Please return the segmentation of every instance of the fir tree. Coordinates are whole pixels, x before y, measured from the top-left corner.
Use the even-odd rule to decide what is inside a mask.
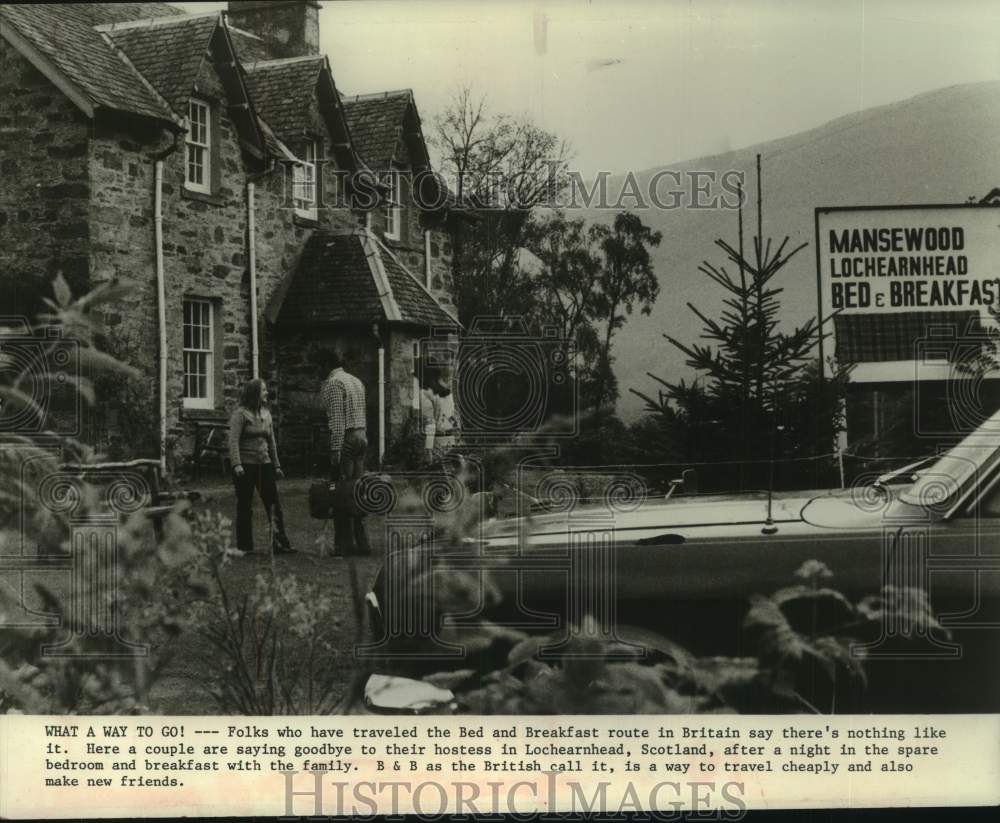
[[[674,457],[701,460],[758,460],[778,457],[815,456],[832,451],[843,424],[841,401],[848,369],[834,365],[832,378],[825,376],[815,353],[822,331],[814,317],[790,329],[781,329],[781,288],[775,278],[807,244],[802,243],[790,249],[787,235],[779,244],[764,238],[759,155],[757,159],[757,228],[749,255],[744,246],[743,195],[741,186],[737,245],[720,238],[715,241],[729,262],[718,266],[705,260],[698,269],[726,293],[721,314],[716,319],[690,302],[687,307],[702,321],[704,343],[685,343],[665,333],[664,338],[686,355],[686,364],[700,375],[691,383],[682,380],[674,383],[650,373],[659,386],[656,398],[632,389],[646,403],[647,411],[661,416],[683,453]]]

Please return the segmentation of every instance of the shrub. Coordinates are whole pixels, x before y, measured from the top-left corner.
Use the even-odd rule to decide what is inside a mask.
[[[222,714],[267,715],[328,714],[336,707],[334,668],[343,665],[335,652],[333,640],[342,629],[334,614],[334,602],[318,584],[302,582],[293,575],[259,574],[252,591],[236,598],[223,573],[232,553],[227,548],[230,521],[218,515],[203,515],[197,520],[213,584],[213,594],[198,610],[199,631],[206,638],[222,664],[210,689]]]

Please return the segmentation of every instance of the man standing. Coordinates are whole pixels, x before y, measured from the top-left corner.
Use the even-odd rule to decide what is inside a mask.
[[[336,495],[340,499],[351,502],[350,506],[334,512],[335,553],[343,555],[371,553],[364,522],[353,503],[353,483],[363,476],[367,448],[366,427],[366,395],[363,383],[344,369],[339,353],[331,352],[328,365],[331,370],[322,387],[321,399],[327,415],[330,438],[330,465],[331,479],[343,487],[343,495]]]

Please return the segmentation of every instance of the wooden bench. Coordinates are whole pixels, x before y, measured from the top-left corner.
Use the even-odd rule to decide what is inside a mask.
[[[78,472],[84,479],[88,475],[111,474],[118,472],[138,471],[143,477],[149,490],[149,501],[140,509],[152,522],[157,539],[162,536],[163,521],[180,501],[195,502],[201,498],[200,492],[184,490],[163,490],[159,460],[151,459],[137,459],[129,461],[94,463],[68,463],[61,466],[62,470]]]

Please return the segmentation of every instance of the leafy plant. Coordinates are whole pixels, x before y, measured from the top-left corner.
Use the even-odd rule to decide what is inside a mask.
[[[148,710],[148,694],[176,647],[176,640],[186,627],[191,603],[202,595],[183,517],[179,510],[168,518],[164,541],[153,541],[149,520],[139,511],[116,530],[115,584],[98,589],[94,575],[79,575],[68,585],[35,583],[31,589],[37,601],[31,605],[46,618],[23,626],[26,603],[21,588],[0,588],[0,621],[5,626],[0,642],[0,703],[6,710],[45,713],[134,713]],[[53,298],[44,301],[48,310],[31,330],[40,355],[18,371],[5,360],[0,398],[8,415],[12,406],[22,425],[7,438],[12,448],[0,449],[0,544],[19,542],[54,560],[70,555],[70,508],[75,515],[106,514],[103,491],[83,474],[67,479],[66,500],[75,503],[69,507],[45,505],[40,492],[41,483],[63,469],[63,461],[92,462],[95,455],[88,446],[72,438],[55,436],[59,415],[95,401],[95,377],[106,373],[137,374],[98,347],[104,307],[123,293],[116,284],[106,284],[75,300],[61,274],[53,281]],[[102,631],[96,631],[87,610],[103,616]],[[49,367],[79,362],[80,370]],[[101,562],[95,553],[82,562]],[[56,400],[62,398],[70,400],[63,409]],[[79,609],[80,601],[93,608]]]
[[[834,576],[824,563],[810,559],[795,573],[800,582],[752,599],[743,626],[755,657],[695,656],[676,643],[655,632],[630,626],[617,626],[613,639],[599,633],[591,617],[565,635],[538,636],[496,625],[487,620],[446,627],[440,638],[462,645],[468,653],[460,669],[419,674],[426,682],[455,692],[457,711],[479,714],[587,714],[737,712],[760,713],[817,712],[859,709],[867,683],[864,658],[853,645],[886,619],[936,626],[924,591],[890,587],[855,604],[826,583]],[[488,584],[483,602],[476,581],[455,574],[434,598],[438,613],[468,614],[472,607],[497,605],[500,592]],[[429,590],[424,578],[421,590]]]
[[[539,651],[557,638],[525,638],[510,651],[506,665],[488,674],[480,686],[459,696],[459,710],[475,714],[669,714],[696,712],[706,702],[706,697],[684,694],[677,687],[682,685],[677,676],[677,658],[647,666],[634,660],[619,659],[615,653],[621,650],[596,633],[594,621],[586,618],[580,631],[573,631],[569,642],[555,660],[539,658]],[[678,648],[678,657],[684,659],[687,655]],[[668,642],[658,638],[653,644]],[[429,679],[441,686],[441,680]]]
[[[85,588],[66,591],[38,583],[34,587],[44,613],[52,618],[48,626],[11,626],[20,604],[8,595],[2,605],[6,627],[0,647],[0,686],[18,709],[32,713],[53,714],[134,714],[149,711],[149,691],[176,653],[178,639],[190,626],[191,607],[207,592],[183,516],[178,511],[167,520],[164,540],[158,544],[150,540],[148,519],[137,512],[118,533],[117,585],[106,589]],[[84,602],[113,616],[118,635],[94,633],[88,618],[72,602]]]
[[[211,690],[221,712],[254,715],[329,714],[336,706],[334,669],[343,663],[336,657],[333,640],[341,630],[333,599],[317,584],[303,582],[293,575],[259,574],[252,591],[235,598],[224,571],[232,556],[228,546],[230,522],[220,515],[203,514],[196,520],[213,584],[213,595],[198,611],[199,632],[206,638],[221,664]]]

